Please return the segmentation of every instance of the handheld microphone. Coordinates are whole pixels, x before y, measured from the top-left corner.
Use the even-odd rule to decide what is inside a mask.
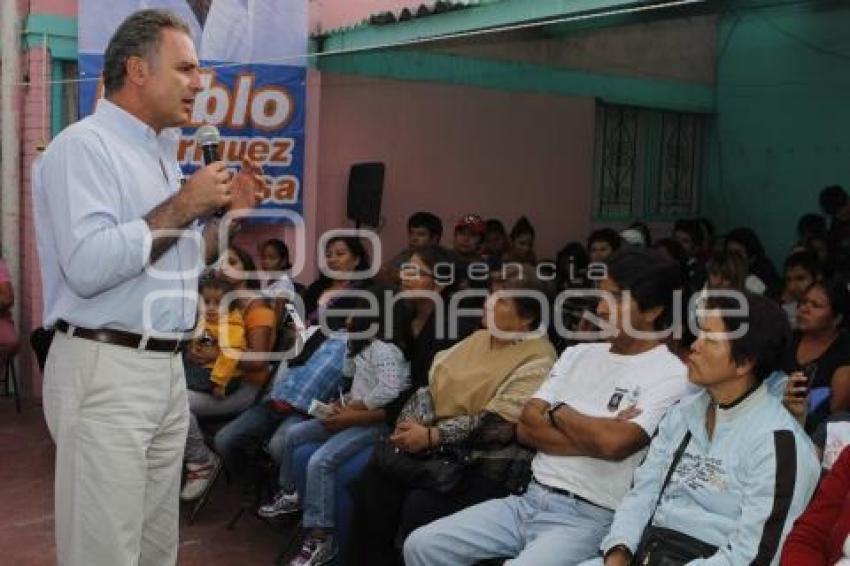
[[[201,148],[204,164],[208,165],[220,159],[219,152],[220,134],[218,129],[214,125],[206,124],[196,130],[196,142]],[[215,213],[215,217],[219,218],[223,217],[225,213],[225,209],[220,209]]]
[[[206,124],[198,128],[196,132],[196,143],[200,146],[202,151],[204,164],[208,165],[220,159],[219,154],[220,133],[216,127],[210,124]]]

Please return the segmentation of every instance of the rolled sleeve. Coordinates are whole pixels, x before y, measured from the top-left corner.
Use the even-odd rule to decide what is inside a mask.
[[[67,258],[63,259],[62,266],[70,288],[81,297],[90,298],[123,282],[141,273],[147,265],[152,246],[152,236],[146,221],[139,219],[127,223],[100,230],[90,235],[75,248]]]

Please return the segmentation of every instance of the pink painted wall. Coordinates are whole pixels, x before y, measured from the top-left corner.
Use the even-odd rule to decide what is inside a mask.
[[[67,17],[71,17],[76,18],[77,14],[77,0],[30,0],[30,11],[34,14],[49,14]]]
[[[21,303],[21,317],[19,325],[23,346],[19,355],[22,376],[32,376],[23,389],[33,396],[40,397],[42,382],[28,343],[28,333],[40,324],[42,317],[42,291],[36,246],[31,189],[31,166],[39,152],[38,147],[49,141],[50,129],[49,115],[51,110],[49,86],[46,90],[39,80],[23,89],[24,100],[21,121],[22,132],[21,143],[23,168],[21,172],[22,188],[20,196],[21,216],[21,233],[20,237],[21,251],[21,286],[16,290],[16,299]],[[45,58],[42,49],[33,49],[24,53],[21,65],[28,76],[41,78],[45,72]],[[47,60],[46,75],[50,81],[50,62]],[[45,132],[44,119],[46,114],[47,119]]]
[[[388,81],[325,73],[322,78],[318,230],[352,225],[345,218],[346,185],[350,164],[365,161],[384,161],[387,166],[382,214],[385,222],[380,235],[389,255],[406,245],[406,219],[411,213],[421,209],[433,211],[443,219],[446,228],[443,243],[450,243],[454,220],[467,211],[501,219],[508,229],[519,216],[526,214],[537,229],[537,255],[550,258],[569,239],[583,239],[589,230],[594,118],[594,100],[504,92],[434,84]]]

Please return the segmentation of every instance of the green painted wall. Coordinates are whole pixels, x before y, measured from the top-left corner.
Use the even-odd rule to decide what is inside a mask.
[[[714,109],[714,90],[710,87],[677,81],[630,77],[554,68],[531,64],[406,50],[381,51],[320,58],[318,68],[322,71],[405,80],[423,81],[501,90],[597,98],[610,103],[704,113],[711,113]]]
[[[818,210],[817,194],[824,185],[839,183],[850,189],[850,22],[850,3],[817,1],[799,5],[747,11],[725,16],[720,29],[717,96],[717,115],[711,139],[707,190],[703,194],[703,211],[717,221],[722,231],[740,225],[753,227],[762,237],[774,260],[780,263],[794,238],[797,218],[803,213]]]
[[[27,49],[41,47],[46,38],[52,59],[77,60],[77,23],[76,18],[71,18],[49,14],[31,14],[26,19],[22,33],[22,46]]]

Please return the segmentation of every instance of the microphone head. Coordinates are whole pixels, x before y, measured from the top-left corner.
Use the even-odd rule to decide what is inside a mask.
[[[214,125],[206,124],[199,127],[196,132],[196,142],[201,146],[213,145],[218,146],[220,139],[220,134],[218,129]]]

